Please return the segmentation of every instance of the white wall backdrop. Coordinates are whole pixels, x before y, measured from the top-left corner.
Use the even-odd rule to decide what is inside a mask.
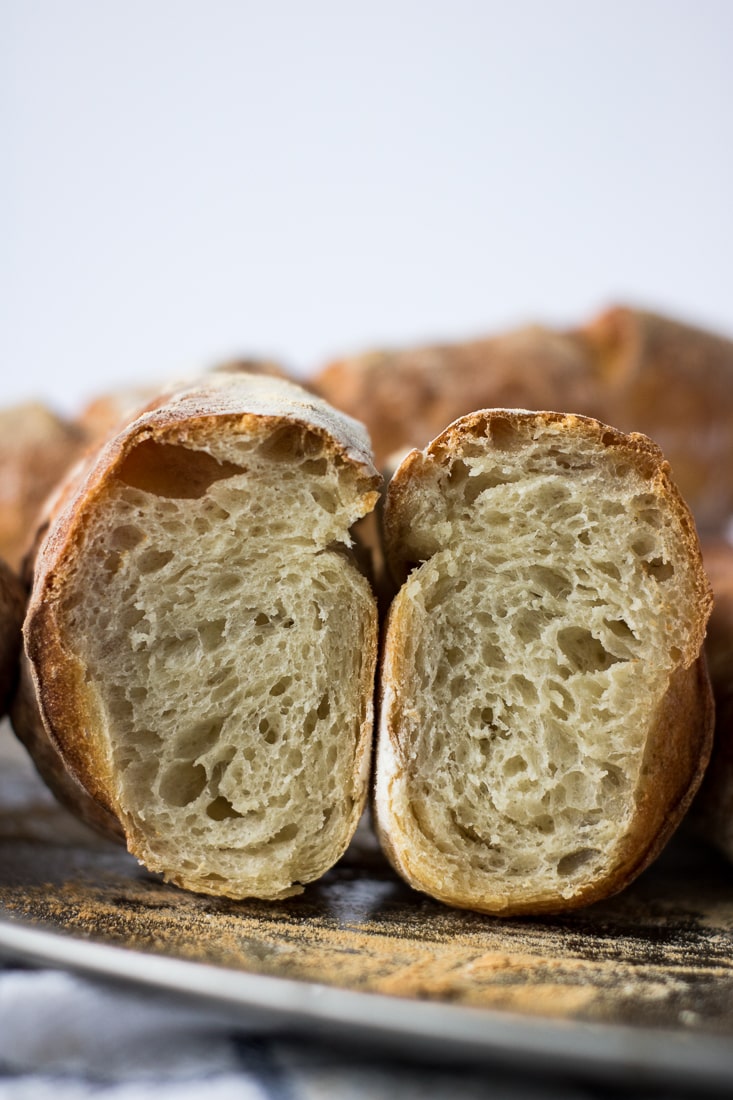
[[[733,3],[725,0],[268,0],[0,0],[0,403],[41,395],[67,410],[106,387],[168,375],[231,353],[274,354],[305,372],[335,353],[377,344],[469,335],[532,319],[572,323],[616,299],[651,305],[733,333],[733,65]]]

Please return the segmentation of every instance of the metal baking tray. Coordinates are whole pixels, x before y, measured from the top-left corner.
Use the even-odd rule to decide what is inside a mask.
[[[226,901],[177,890],[141,868],[124,850],[95,836],[52,801],[6,726],[0,730],[0,954],[37,965],[61,967],[158,995],[186,998],[235,1026],[354,1044],[434,1063],[491,1063],[577,1074],[616,1082],[694,1084],[699,1087],[731,1089],[733,1080],[733,869],[690,839],[678,839],[633,886],[614,899],[556,918],[502,920],[449,908],[411,891],[391,871],[365,827],[338,866],[299,897],[278,903]]]

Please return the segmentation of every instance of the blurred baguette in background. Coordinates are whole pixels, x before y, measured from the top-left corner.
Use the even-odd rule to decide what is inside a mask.
[[[394,453],[411,447],[423,448],[458,417],[478,409],[499,407],[565,411],[592,416],[623,431],[647,434],[661,447],[671,465],[673,476],[703,533],[723,532],[733,509],[733,341],[684,323],[621,305],[607,310],[580,328],[561,332],[537,325],[474,341],[368,353],[333,361],[314,376],[312,387],[338,408],[363,421],[370,432],[378,465],[385,465]]]

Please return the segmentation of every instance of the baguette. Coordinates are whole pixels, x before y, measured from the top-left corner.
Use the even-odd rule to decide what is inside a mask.
[[[53,790],[84,819],[109,833],[121,835],[141,862],[174,883],[205,894],[278,899],[296,893],[334,864],[346,847],[363,809],[368,782],[377,624],[371,585],[354,564],[349,528],[376,503],[379,480],[361,427],[283,379],[226,372],[208,375],[146,410],[99,451],[82,477],[60,497],[39,548],[25,629],[25,657],[12,721]]]
[[[424,446],[455,418],[487,406],[553,407],[557,402],[580,413],[594,412],[597,405],[596,385],[585,338],[577,334],[564,334],[537,325],[491,337],[460,343],[423,346],[396,351],[379,351],[336,361],[324,367],[312,380],[312,388],[329,402],[365,423],[371,437],[378,467],[384,468],[396,452]]]
[[[0,410],[0,556],[18,573],[21,569],[23,558],[29,547],[38,517],[47,498],[55,486],[83,455],[87,444],[86,434],[81,427],[65,420],[37,401]]]
[[[671,835],[698,787],[711,748],[712,704],[702,648],[711,599],[694,524],[658,448],[642,435],[625,435],[588,417],[487,409],[458,420],[424,450],[411,452],[390,482],[385,508],[385,550],[394,581],[401,586],[390,608],[381,669],[381,703],[376,765],[375,820],[382,845],[397,871],[414,887],[453,905],[504,915],[567,910],[621,890],[651,861]]]
[[[620,306],[607,310],[576,334],[587,345],[595,374],[599,379],[599,405],[594,414],[626,431],[639,431],[655,439],[668,460],[677,486],[693,512],[699,530],[704,533],[722,533],[733,512],[733,480],[729,473],[733,463],[733,340],[650,312]]]
[[[616,425],[625,432],[642,432],[657,441],[670,463],[675,480],[701,531],[720,534],[733,514],[733,482],[728,473],[733,461],[733,340],[647,311],[617,305],[576,329],[565,331],[533,326],[478,340],[367,354],[339,360],[323,368],[313,380],[313,388],[338,408],[364,420],[371,434],[379,466],[384,466],[394,452],[425,445],[453,419],[484,407],[518,406],[530,409],[563,408]]]

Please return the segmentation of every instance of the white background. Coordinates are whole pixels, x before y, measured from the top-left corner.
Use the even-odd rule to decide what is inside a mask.
[[[617,299],[658,307],[733,334],[733,3],[728,0],[257,0],[0,0],[0,403],[39,395],[66,409],[110,386],[167,376],[228,354],[268,354],[306,372],[335,354],[380,344],[469,336],[533,319],[572,324]]]

